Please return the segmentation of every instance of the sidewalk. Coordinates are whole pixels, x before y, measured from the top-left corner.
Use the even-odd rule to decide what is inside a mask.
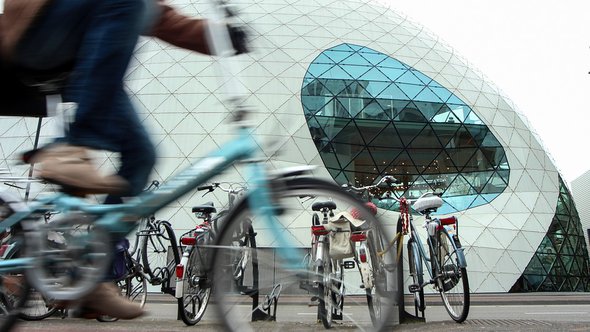
[[[539,332],[585,332],[590,331],[590,325],[587,323],[576,323],[552,322],[533,320],[482,320],[478,319],[472,320],[467,319],[463,324],[458,324],[450,321],[432,322],[425,323],[403,324],[393,330],[396,331],[444,332],[461,331],[469,332],[474,331],[486,331],[512,332],[516,331]]]
[[[576,332],[590,332],[590,293],[549,293],[503,294],[472,294],[469,318],[462,324],[455,323],[448,316],[438,295],[430,294],[426,296],[428,322],[408,323],[395,326],[392,331],[441,332],[482,332],[496,331],[503,332],[514,331],[537,332],[571,331]],[[155,331],[159,332],[196,331],[223,331],[215,320],[203,320],[193,327],[188,327],[175,318],[177,307],[173,296],[150,293],[147,298],[152,314],[136,320],[106,323],[77,319],[62,319],[57,317],[35,322],[23,322],[12,332],[77,332],[81,331],[106,332],[140,332]],[[306,316],[298,320],[294,320],[284,326],[282,332],[303,331],[326,331],[321,324],[307,324],[303,330],[301,322],[306,320]],[[292,306],[292,311],[296,311],[301,302],[307,306],[308,297],[285,298],[280,305]],[[329,331],[353,330],[347,324],[340,326],[336,325]],[[405,310],[411,311],[414,307],[409,301]],[[546,315],[537,314],[546,311],[550,313]],[[527,315],[531,312],[536,312],[536,315]]]
[[[552,332],[557,331],[590,332],[590,322],[565,322],[523,318],[521,319],[488,319],[480,317],[469,319],[462,324],[458,324],[450,320],[425,322],[407,322],[396,327],[394,331],[438,332],[455,331],[467,332],[476,331],[498,331],[503,332],[508,331]],[[590,293],[486,293],[484,294],[471,294],[470,299],[472,311],[478,306],[497,306],[564,305],[590,305]],[[439,294],[427,294],[425,299],[427,307],[438,307],[439,310],[443,310]],[[157,294],[149,294],[148,302],[172,303],[175,299],[170,296]],[[411,296],[406,296],[405,303],[407,311],[413,309],[413,304]],[[289,299],[290,304],[296,304],[300,301],[308,301],[308,297],[301,297],[301,300]],[[281,305],[286,305],[288,301],[283,301]],[[317,331],[324,330],[318,327]]]
[[[467,319],[463,324],[458,324],[452,321],[418,322],[401,324],[396,330],[403,331],[439,332],[450,331],[521,331],[542,332],[565,331],[590,331],[590,322],[560,322],[546,320],[530,319],[523,318],[521,319]],[[548,305],[590,305],[590,293],[488,293],[486,294],[471,294],[470,301],[472,308],[476,306],[512,306],[519,305],[526,306],[535,305],[539,306]],[[426,306],[443,306],[437,294],[426,295]],[[412,309],[412,301],[406,297],[406,310]]]
[[[472,305],[499,305],[530,304],[540,305],[543,304],[590,304],[590,293],[581,293],[577,292],[567,293],[560,293],[556,292],[554,293],[479,293],[470,295],[470,301]],[[155,293],[148,293],[147,301],[154,303],[175,303],[176,299],[170,295]],[[442,305],[439,294],[425,294],[425,300],[428,306],[433,306]],[[412,305],[413,301],[408,294],[405,299],[406,305]],[[301,303],[307,303],[310,298],[306,296],[301,296]]]

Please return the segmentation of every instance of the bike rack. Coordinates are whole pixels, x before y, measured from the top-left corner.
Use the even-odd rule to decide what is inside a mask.
[[[414,315],[410,313],[405,310],[405,303],[404,294],[405,290],[404,279],[403,258],[404,254],[404,247],[402,243],[399,259],[403,267],[397,269],[397,281],[398,285],[401,285],[400,292],[399,290],[398,295],[399,321],[400,324],[419,323],[423,323],[426,321],[425,316],[423,311],[423,317],[419,317]],[[402,225],[398,221],[397,228],[397,233],[400,233],[402,229]]]
[[[266,295],[264,300],[262,304],[258,306],[258,298],[259,294],[257,291],[253,300],[253,305],[254,309],[252,313],[252,321],[276,321],[276,313],[278,302],[282,288],[282,284],[275,284],[270,294]]]

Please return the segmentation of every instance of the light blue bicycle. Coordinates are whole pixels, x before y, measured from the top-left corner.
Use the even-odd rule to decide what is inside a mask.
[[[342,326],[366,330],[386,330],[393,322],[396,287],[395,260],[388,252],[378,255],[389,243],[389,237],[383,224],[370,213],[361,202],[330,181],[321,180],[307,176],[312,168],[306,166],[269,172],[258,157],[259,146],[252,135],[247,122],[248,108],[241,105],[241,99],[233,96],[228,100],[234,105],[232,121],[237,131],[235,138],[166,181],[155,191],[145,192],[123,204],[113,205],[92,204],[83,199],[58,193],[25,206],[20,202],[0,202],[10,210],[0,223],[0,232],[10,229],[23,243],[24,252],[23,257],[0,261],[0,272],[3,282],[1,297],[17,297],[16,301],[7,300],[0,313],[0,330],[7,331],[13,323],[29,287],[22,281],[15,292],[11,277],[25,275],[30,285],[50,299],[61,301],[75,300],[89,293],[102,279],[110,265],[113,242],[133,231],[137,225],[136,220],[154,213],[238,163],[243,164],[248,176],[248,194],[235,205],[222,224],[211,248],[213,255],[211,270],[215,285],[215,306],[225,330],[239,331],[258,330],[262,324],[268,330],[290,330],[290,324],[300,328],[301,316],[293,315],[291,305],[280,306],[278,302],[296,302],[309,297],[308,290],[300,289],[298,285],[319,280],[302,262],[307,251],[303,246],[310,241],[308,223],[312,204],[317,201],[334,201],[341,210],[356,208],[364,222],[363,226],[372,241],[369,246],[377,258],[371,267],[373,303],[378,320],[373,320],[367,309],[365,291],[360,289],[361,280],[351,280],[346,289],[357,290],[360,295],[355,301],[352,295],[348,305],[355,308],[345,312],[356,312],[343,318]],[[244,257],[244,253],[235,250],[250,250],[248,264],[257,264],[259,273],[243,281],[245,288],[237,288],[229,269],[235,269],[235,257]],[[231,49],[223,21],[223,13],[211,18],[212,49],[223,56]],[[267,246],[254,248],[236,245],[235,241],[243,237],[245,222],[254,223],[258,242]],[[60,211],[50,224],[39,222],[45,214],[52,211]]]

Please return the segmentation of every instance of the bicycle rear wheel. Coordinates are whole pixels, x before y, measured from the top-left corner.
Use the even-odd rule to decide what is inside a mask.
[[[199,322],[202,318],[208,305],[211,293],[211,289],[212,281],[207,273],[206,260],[207,251],[211,249],[197,246],[191,250],[186,268],[185,279],[183,283],[183,296],[178,299],[178,303],[179,315],[185,324],[191,326]]]
[[[445,230],[438,232],[439,239],[437,253],[441,268],[440,277],[436,279],[436,287],[439,291],[445,307],[448,313],[453,320],[459,323],[464,322],[468,315],[470,304],[470,298],[468,278],[466,268],[459,265],[458,252],[453,239]]]
[[[310,241],[309,222],[312,213],[311,204],[317,201],[334,201],[341,212],[354,207],[360,211],[366,221],[363,226],[367,232],[382,235],[374,237],[385,242],[378,245],[383,249],[388,244],[385,225],[377,220],[365,207],[363,203],[333,184],[317,179],[299,178],[271,184],[269,188],[283,188],[272,193],[272,202],[276,212],[270,226],[260,217],[254,215],[247,204],[250,199],[259,199],[254,196],[242,201],[231,212],[217,237],[213,262],[215,281],[214,293],[217,310],[226,330],[235,331],[284,331],[296,329],[313,329],[317,323],[314,318],[301,323],[301,317],[315,317],[314,308],[308,306],[309,288],[303,289],[299,285],[310,285],[318,280],[316,274],[310,271],[305,259]],[[382,313],[375,325],[365,310],[366,306],[365,300],[352,297],[346,301],[357,310],[363,310],[351,316],[345,310],[341,326],[366,330],[390,330],[396,312],[394,295],[397,290],[394,270],[381,269],[376,271],[383,282],[377,284],[374,295],[381,303]],[[231,267],[230,260],[235,254],[236,248],[231,245],[232,234],[239,227],[243,220],[252,220],[256,230],[258,247],[252,249],[259,267],[260,274],[253,276],[251,283],[253,291],[246,295],[234,287],[231,273],[226,273]],[[350,278],[341,285],[347,289],[359,289],[358,279]],[[385,260],[393,261],[394,251],[385,251],[376,264],[381,264]],[[273,293],[273,289],[281,289],[282,291]],[[258,301],[259,297],[265,296],[263,301]],[[258,287],[254,286],[258,281]]]

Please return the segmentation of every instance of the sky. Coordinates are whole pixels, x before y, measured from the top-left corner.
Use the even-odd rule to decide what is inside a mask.
[[[590,169],[590,1],[585,0],[402,0],[389,0],[394,10],[431,31],[469,62],[471,67],[478,69],[506,95],[528,119],[560,171],[565,181],[569,183]]]

